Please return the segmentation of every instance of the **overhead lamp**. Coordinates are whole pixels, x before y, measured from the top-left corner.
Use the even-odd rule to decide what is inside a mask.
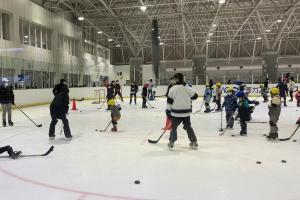
[[[224,4],[226,1],[227,0],[219,0],[219,4]]]
[[[160,39],[160,36],[156,37],[159,39]]]
[[[162,42],[160,42],[160,45],[164,45],[164,43]]]
[[[83,16],[79,16],[78,19],[79,21],[83,21],[85,18]]]
[[[140,7],[141,11],[145,12],[147,8],[145,5],[144,5]]]
[[[110,38],[107,40],[110,42],[114,41]]]
[[[216,24],[211,25],[214,27],[215,27],[218,25]]]
[[[257,37],[257,40],[261,40],[262,38],[261,37]]]
[[[85,43],[89,42],[85,39],[84,42]]]
[[[121,47],[121,45],[117,44],[117,47]]]
[[[266,32],[271,32],[271,30],[269,29],[267,29]]]
[[[212,41],[209,39],[205,41],[208,43]]]
[[[101,34],[103,33],[103,31],[99,31],[96,33]]]
[[[275,21],[278,23],[281,23],[282,21],[283,20],[279,19]]]
[[[207,34],[210,36],[211,36],[214,34],[212,33]]]
[[[23,37],[27,39],[27,38],[30,36],[26,35]]]

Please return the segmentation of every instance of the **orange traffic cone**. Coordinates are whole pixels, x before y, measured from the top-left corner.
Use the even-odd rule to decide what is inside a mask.
[[[172,130],[172,122],[170,118],[168,116],[166,119],[165,127],[161,129],[164,130]]]
[[[73,111],[77,110],[76,105],[76,100],[74,98],[72,101],[72,110],[75,110]]]

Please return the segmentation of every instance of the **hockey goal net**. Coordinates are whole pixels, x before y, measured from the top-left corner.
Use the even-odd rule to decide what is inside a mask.
[[[91,103],[95,104],[99,104],[105,101],[106,99],[105,93],[105,89],[98,89],[94,90],[94,101]]]

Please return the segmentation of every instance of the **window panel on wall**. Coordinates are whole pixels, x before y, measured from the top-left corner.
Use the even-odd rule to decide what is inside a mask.
[[[10,37],[10,25],[11,15],[10,15],[6,13],[2,13],[2,18],[1,16],[2,22],[2,37],[4,40],[8,40],[12,39]]]
[[[23,23],[22,19],[19,19],[19,31],[20,43],[23,44],[24,44],[24,40],[23,27]],[[0,26],[1,28],[1,23]]]
[[[31,46],[35,46],[35,39],[36,41],[35,33],[35,29],[36,25],[34,24],[30,24],[30,40]]]
[[[51,29],[47,29],[47,49],[50,50],[52,49],[52,44],[51,46],[52,38],[52,30]]]
[[[42,47],[43,49],[47,49],[47,29],[44,27],[42,27]]]
[[[28,45],[29,43],[29,22],[25,21],[23,21],[23,35],[24,41],[23,39],[24,43],[22,44]]]
[[[36,26],[36,46],[39,48],[41,48],[41,26],[37,25]]]

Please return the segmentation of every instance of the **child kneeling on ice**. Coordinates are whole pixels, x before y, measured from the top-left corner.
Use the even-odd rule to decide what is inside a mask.
[[[268,104],[269,111],[270,121],[269,119],[270,130],[269,134],[267,137],[267,139],[278,139],[278,131],[277,122],[278,122],[281,111],[281,99],[279,95],[280,92],[279,89],[274,87],[274,88],[271,89],[271,100],[269,106]]]
[[[247,136],[247,124],[246,122],[250,120],[249,104],[248,101],[245,97],[245,93],[243,91],[239,91],[236,95],[239,100],[238,105],[238,115],[240,119],[240,124],[241,128],[240,135],[243,136]]]
[[[3,146],[5,147],[0,147],[0,154],[5,153],[3,152],[7,152],[10,158],[16,159],[23,153],[20,151],[14,151],[12,147],[10,146]]]
[[[225,107],[226,115],[226,121],[227,125],[226,128],[230,128],[232,129],[234,125],[234,118],[233,116],[238,106],[237,103],[237,98],[235,94],[234,89],[232,86],[229,86],[228,90],[228,94],[225,96],[224,101],[222,107],[222,108]]]
[[[115,99],[111,99],[108,101],[108,105],[111,111],[111,121],[113,125],[113,128],[110,130],[113,132],[117,132],[117,121],[120,120],[121,116],[120,111],[121,109],[119,105],[116,105]]]

